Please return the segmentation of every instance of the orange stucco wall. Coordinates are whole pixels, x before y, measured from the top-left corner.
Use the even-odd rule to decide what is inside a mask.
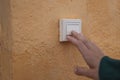
[[[3,29],[2,27],[2,53],[6,53],[6,55],[0,55],[7,58],[7,60],[3,59],[0,60],[4,60],[4,64],[1,62],[2,67],[6,66],[5,68],[1,68],[2,79],[5,80],[10,80],[8,79],[15,80],[91,80],[87,78],[80,76],[76,76],[74,73],[74,68],[76,65],[83,66],[87,66],[78,50],[72,45],[69,43],[60,43],[58,39],[59,28],[58,23],[59,19],[64,18],[79,18],[81,19],[83,23],[82,27],[82,31],[84,34],[86,36],[91,40],[95,42],[105,53],[105,54],[114,58],[120,58],[120,21],[120,13],[119,15],[120,9],[120,1],[118,0],[64,0],[2,0],[2,2],[7,5],[1,7],[5,9],[2,12],[2,25]],[[9,75],[9,77],[5,79],[5,75]],[[4,69],[6,68],[7,70]]]
[[[11,69],[12,64],[11,59],[12,61],[12,51],[11,53],[12,49],[12,43],[11,45],[12,40],[12,37],[11,32],[12,34],[11,29],[11,23],[12,25],[11,20],[10,13],[11,15],[10,8],[10,1],[8,0],[0,0],[0,25],[1,23],[0,29],[1,27],[0,36],[0,53],[1,51],[0,56],[0,80],[11,80],[12,75],[11,71],[12,73],[12,67]]]

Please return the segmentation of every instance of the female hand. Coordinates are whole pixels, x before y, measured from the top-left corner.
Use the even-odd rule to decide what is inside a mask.
[[[99,80],[99,73],[98,75],[99,71],[99,66],[101,59],[104,55],[104,54],[95,44],[88,40],[86,38],[83,34],[75,32],[76,31],[72,31],[72,35],[71,36],[67,36],[68,41],[69,41],[76,46],[81,53],[82,55],[89,67],[89,70],[88,68],[80,67],[76,67],[75,71],[76,69],[75,73],[78,75],[86,76],[95,80]]]

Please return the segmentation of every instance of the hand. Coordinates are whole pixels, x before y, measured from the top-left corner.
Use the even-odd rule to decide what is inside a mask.
[[[74,31],[72,31],[72,35],[71,36],[67,36],[68,41],[69,41],[76,46],[81,53],[89,67],[89,69],[82,67],[76,67],[75,72],[78,76],[79,75],[85,76],[91,78],[95,80],[99,80],[99,73],[98,75],[99,71],[99,66],[101,59],[104,55],[102,51],[93,43],[85,38],[82,33],[78,33]]]

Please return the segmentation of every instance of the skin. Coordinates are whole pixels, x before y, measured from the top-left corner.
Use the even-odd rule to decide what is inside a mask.
[[[92,42],[87,39],[82,33],[78,33],[74,31],[71,32],[72,35],[68,36],[67,37],[68,41],[75,45],[78,49],[82,55],[84,59],[89,67],[90,68],[81,67],[77,66],[75,69],[75,73],[78,75],[85,76],[91,78],[95,80],[99,80],[99,73],[98,75],[99,71],[99,68],[100,62],[102,58],[104,55],[104,53]]]

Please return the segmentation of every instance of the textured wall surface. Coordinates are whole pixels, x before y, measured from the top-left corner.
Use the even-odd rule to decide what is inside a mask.
[[[1,75],[0,80],[11,80],[12,74],[11,75],[12,70],[11,65],[12,67],[12,61],[11,63],[12,57],[12,51],[11,53],[12,49],[11,50],[12,46],[12,42],[11,44],[12,40],[12,37],[11,32],[12,34],[11,29],[11,23],[12,25],[11,21],[11,17],[10,13],[11,15],[10,8],[10,1],[8,0],[0,0],[0,17],[1,21],[0,19],[1,23],[0,21],[1,25],[1,32],[0,36],[1,34],[0,42],[1,46],[0,44],[1,49],[0,60],[0,73]]]
[[[88,15],[89,27],[90,29],[89,34],[90,34],[92,35],[88,35],[91,39],[92,40],[96,42],[104,51],[106,54],[107,55],[108,55],[115,58],[120,58],[120,1],[118,0],[103,0],[97,1],[92,0],[88,1]]]
[[[1,14],[0,16],[0,58],[1,56]],[[0,80],[1,78],[1,59],[0,61]]]
[[[81,56],[76,49],[76,48],[69,43],[59,43],[58,36],[58,29],[59,31],[58,24],[58,20],[61,18],[80,18],[82,19],[84,23],[83,24],[84,28],[88,26],[85,24],[87,12],[85,11],[87,10],[86,3],[87,5],[86,0],[42,0],[44,1],[38,0],[22,0],[18,1],[14,0],[11,0],[12,23],[13,35],[12,33],[13,39],[13,80],[69,80],[71,79],[76,80],[83,77],[78,77],[74,74],[73,69],[74,71],[74,66],[78,64],[85,65],[85,64],[82,59]],[[77,62],[74,61],[76,60]]]
[[[9,78],[11,78],[11,80],[91,80],[87,78],[80,76],[76,76],[74,73],[74,68],[76,65],[83,66],[87,66],[83,59],[81,55],[75,47],[69,43],[60,43],[58,39],[59,35],[58,32],[59,28],[58,26],[58,22],[60,18],[78,18],[82,19],[83,24],[82,26],[84,35],[88,37],[88,38],[96,43],[105,53],[105,54],[114,58],[120,58],[120,5],[120,1],[118,0],[65,0],[2,0],[3,2],[6,1],[5,3],[9,2],[10,6],[8,7],[7,5],[6,11],[2,12],[8,16],[8,17],[3,16],[3,24],[7,24],[5,29],[4,27],[2,30],[4,35],[2,36],[4,40],[8,40],[7,41],[2,43],[10,43],[8,44],[2,44],[2,46],[6,48],[2,50],[5,53],[9,53],[9,56],[4,55],[7,59],[6,61],[9,65],[8,64],[9,67],[5,67],[8,69],[8,73],[10,73]],[[2,74],[6,71],[2,70]],[[9,52],[5,52],[6,49]],[[3,80],[4,80],[5,76],[3,76]],[[5,65],[6,66],[6,64],[2,64],[3,66]],[[9,74],[5,74],[3,75],[9,75]],[[9,8],[10,10],[11,11],[7,10]],[[8,62],[7,60],[11,60]],[[3,57],[2,60],[4,60]],[[11,61],[12,58],[12,63]]]
[[[0,17],[1,21],[1,38],[0,39],[1,43],[0,41],[1,47],[0,62],[1,67],[0,68],[0,72],[1,76],[0,79],[3,80],[11,80],[12,76],[12,72],[11,74],[12,70],[12,67],[11,69],[12,64],[11,59],[12,61],[12,42],[11,44],[12,40],[12,39],[11,35],[12,36],[11,32],[12,34],[11,29],[11,21],[10,23],[11,19],[10,14],[11,14],[10,9],[10,1],[8,0],[0,0],[0,13],[1,19]]]

